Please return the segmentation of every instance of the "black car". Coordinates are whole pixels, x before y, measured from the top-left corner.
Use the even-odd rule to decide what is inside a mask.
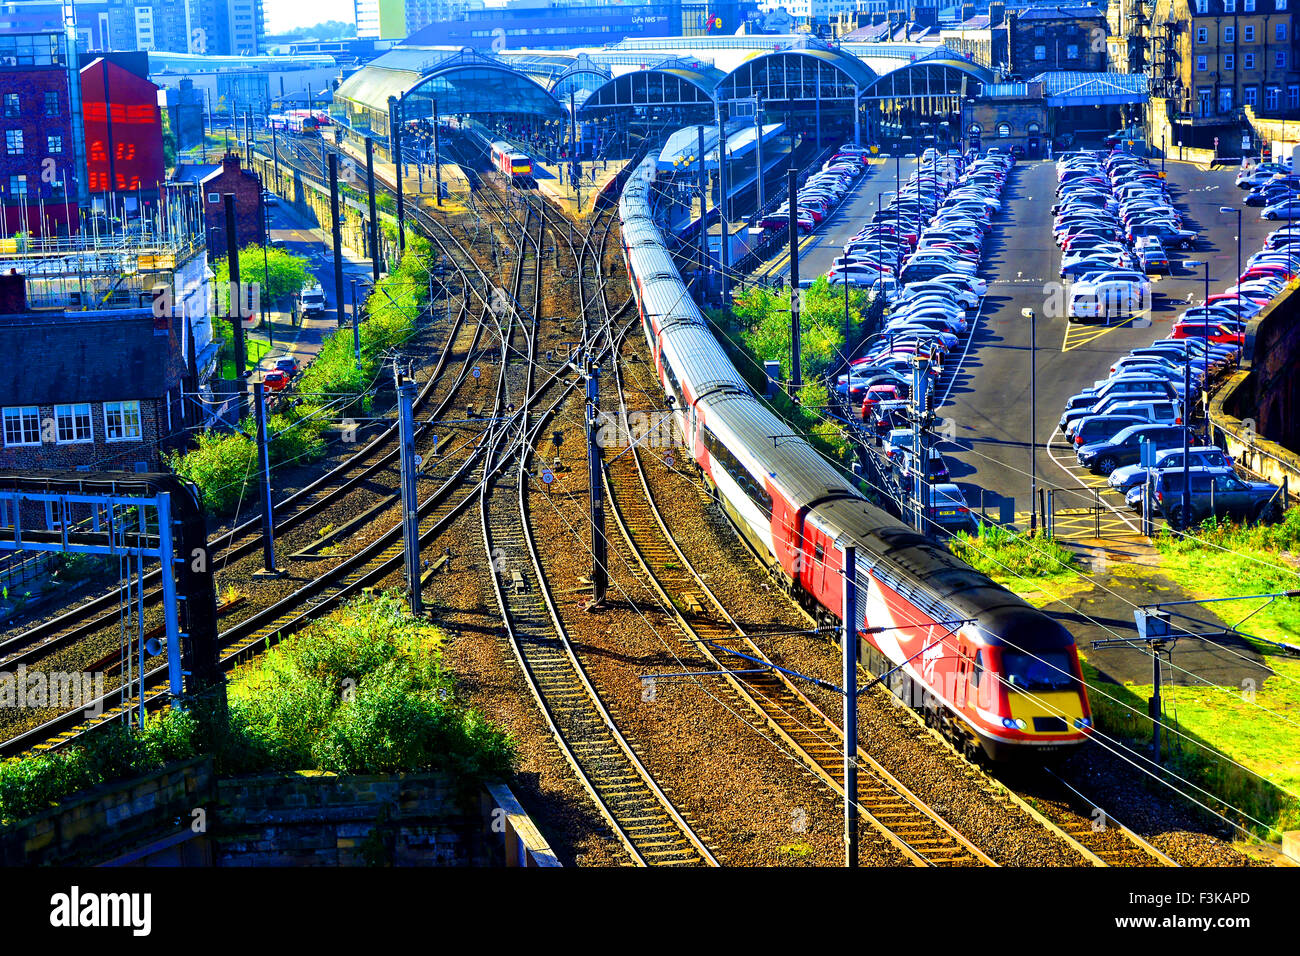
[[[1156,450],[1178,447],[1183,441],[1184,427],[1156,424],[1130,426],[1120,431],[1110,440],[1080,447],[1077,453],[1078,462],[1095,473],[1106,476],[1122,465],[1135,464],[1141,460],[1141,441],[1148,441],[1154,443]]]
[[[1181,530],[1212,515],[1229,517],[1245,521],[1277,521],[1281,516],[1282,510],[1278,487],[1267,482],[1247,481],[1218,469],[1194,468],[1189,470],[1175,469],[1162,471],[1156,475],[1154,485],[1154,508],[1176,530]],[[1187,509],[1183,506],[1184,475],[1190,476],[1191,492]]]

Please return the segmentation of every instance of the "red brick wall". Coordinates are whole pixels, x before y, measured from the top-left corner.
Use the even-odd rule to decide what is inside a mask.
[[[32,470],[51,469],[73,469],[87,465],[93,470],[115,470],[134,471],[136,463],[143,460],[151,471],[161,468],[161,449],[168,448],[167,410],[162,401],[140,399],[141,441],[105,441],[104,407],[102,402],[91,402],[92,443],[61,444],[51,440],[38,445],[7,447],[2,444],[3,435],[0,431],[0,468]],[[48,421],[54,421],[54,405],[42,405],[40,413],[44,431]],[[172,412],[172,431],[181,427],[174,406]]]
[[[238,243],[241,248],[250,243],[260,243],[262,236],[259,207],[262,181],[255,173],[241,168],[239,157],[234,154],[227,154],[223,161],[223,172],[202,184],[204,208],[209,254],[213,258],[224,258],[227,252],[224,198],[226,193],[235,193],[236,229]]]
[[[40,220],[40,200],[44,198],[51,233],[66,229],[67,209],[51,201],[63,194],[45,179],[64,181],[74,195],[76,178],[85,174],[76,168],[69,105],[67,75],[61,68],[33,67],[26,70],[6,70],[0,73],[0,93],[18,93],[20,109],[17,117],[5,115],[0,97],[0,203],[4,204],[0,215],[6,235],[10,235],[22,228],[22,202],[9,193],[10,175],[26,175],[28,195],[26,219],[28,230],[37,236],[46,232]],[[23,131],[23,154],[12,157],[4,147],[4,131],[18,129]],[[57,92],[59,97],[58,116],[45,116],[45,95],[47,91]],[[62,152],[53,155],[48,149],[47,135],[62,136]],[[53,170],[53,176],[42,177],[42,171]],[[52,159],[53,165],[45,165],[45,159]]]

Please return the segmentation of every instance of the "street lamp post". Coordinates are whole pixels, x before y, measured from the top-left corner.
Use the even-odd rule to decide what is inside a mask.
[[[1220,206],[1219,212],[1229,214],[1235,213],[1237,218],[1236,253],[1236,273],[1239,283],[1242,272],[1242,243],[1243,239],[1242,232],[1242,211],[1240,207]],[[1238,325],[1241,325],[1241,300],[1239,295],[1236,300],[1236,312]]]
[[[1029,320],[1031,333],[1031,390],[1030,413],[1030,460],[1031,470],[1030,523],[1029,533],[1032,538],[1037,532],[1037,492],[1036,469],[1036,314],[1032,308],[1023,308],[1021,315]]]

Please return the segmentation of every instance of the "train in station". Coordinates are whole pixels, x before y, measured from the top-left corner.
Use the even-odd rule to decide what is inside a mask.
[[[499,172],[508,175],[515,181],[532,178],[533,170],[531,158],[526,154],[518,150],[509,143],[504,141],[493,141],[490,145],[490,155],[493,168]]]
[[[313,135],[318,134],[321,128],[330,125],[330,118],[328,113],[320,110],[294,109],[278,114],[268,114],[267,119],[267,128],[279,130],[298,135]]]
[[[998,762],[1060,754],[1082,743],[1092,731],[1091,713],[1074,639],[1065,627],[867,500],[855,483],[792,431],[755,394],[721,347],[682,279],[654,216],[653,158],[629,177],[620,201],[623,250],[629,278],[653,362],[687,450],[738,531],[784,585],[822,623],[841,625],[844,613],[843,570],[847,546],[856,548],[856,630],[864,663],[905,700],[969,756]]]

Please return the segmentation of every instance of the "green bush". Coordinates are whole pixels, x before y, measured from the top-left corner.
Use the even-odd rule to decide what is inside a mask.
[[[977,570],[1000,582],[1013,585],[1016,580],[1042,577],[1073,572],[1077,563],[1075,554],[1051,538],[1043,536],[1028,538],[995,524],[981,522],[977,536],[958,532],[949,539],[950,551]]]
[[[251,244],[242,248],[239,253],[241,281],[246,284],[256,283],[260,288],[260,295],[268,302],[277,302],[300,292],[310,282],[309,260],[275,247],[266,248],[266,258],[264,267],[262,246]],[[229,283],[229,262],[227,258],[220,258],[213,261],[214,282],[220,300],[228,297]],[[229,315],[228,303],[222,311]]]
[[[311,769],[348,773],[444,770],[458,774],[463,784],[508,776],[516,753],[511,738],[455,698],[452,676],[441,668],[442,631],[409,615],[398,595],[386,594],[350,603],[276,647],[231,676],[228,707],[222,711],[200,701],[185,712],[171,710],[134,732],[117,725],[81,745],[0,762],[0,825],[8,825],[53,807],[79,791],[158,769],[176,761],[211,755],[219,775]]]
[[[201,493],[205,509],[211,514],[227,514],[233,511],[243,496],[248,482],[256,474],[256,450],[253,442],[240,434],[209,431],[197,436],[197,447],[183,454],[174,452],[168,456],[167,463],[174,472],[197,486]]]

